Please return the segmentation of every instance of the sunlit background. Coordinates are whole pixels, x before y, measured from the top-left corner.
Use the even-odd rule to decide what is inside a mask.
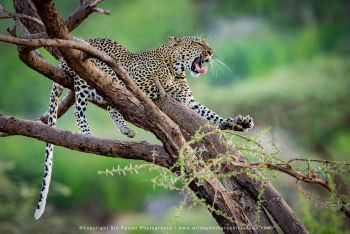
[[[104,2],[101,7],[112,11],[111,17],[93,13],[72,35],[86,39],[100,37],[112,38],[134,52],[155,48],[167,41],[167,36],[195,35],[205,38],[213,48],[216,59],[210,66],[207,75],[188,79],[194,95],[200,102],[227,118],[241,113],[253,116],[257,125],[253,134],[269,129],[268,136],[276,140],[285,159],[295,157],[308,157],[332,160],[349,160],[350,146],[350,28],[349,1],[305,0],[275,0],[265,1],[245,0],[166,1],[156,0],[117,0]],[[113,225],[137,225],[216,226],[215,222],[207,210],[200,207],[184,209],[178,217],[176,210],[181,200],[180,195],[152,185],[150,180],[157,172],[142,171],[138,174],[115,176],[98,175],[98,171],[129,164],[130,160],[113,159],[84,154],[57,147],[54,153],[53,177],[46,210],[40,221],[34,221],[33,216],[37,195],[40,189],[44,157],[44,143],[24,137],[0,138],[0,233],[47,233],[77,233],[80,225],[94,226]],[[0,43],[0,113],[35,120],[47,109],[51,82],[28,68],[18,60],[15,46]],[[275,185],[312,233],[345,233],[347,227],[343,225],[343,216],[333,210],[317,207],[297,193],[293,186],[294,181],[284,175]],[[94,134],[99,137],[126,140],[115,128],[107,113],[90,105],[87,115]],[[58,128],[76,132],[77,128],[71,110],[58,121]],[[61,14],[66,18],[79,5],[77,1],[56,1]],[[136,139],[158,143],[154,136],[138,128]],[[13,25],[9,19],[0,22],[1,33],[6,33],[6,27]],[[10,0],[1,1],[9,11],[13,8]],[[153,231],[140,231],[135,233],[153,233]],[[179,232],[177,233],[198,233],[197,231]]]

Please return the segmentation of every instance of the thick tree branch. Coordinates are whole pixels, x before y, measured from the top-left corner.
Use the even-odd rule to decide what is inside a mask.
[[[256,201],[260,198],[262,199],[262,204],[271,215],[282,230],[286,233],[307,233],[306,229],[297,216],[296,216],[283,198],[271,184],[267,184],[264,186],[258,181],[251,178],[243,173],[239,173],[235,176],[225,180],[225,184],[228,188],[232,188],[235,191],[248,191],[250,195],[254,197]],[[207,120],[201,118],[195,113],[176,101],[165,96],[163,99],[156,100],[156,104],[161,107],[162,111],[168,115],[172,119],[185,131],[190,135],[187,136],[193,136],[198,129],[202,129],[203,133],[209,133],[216,129],[212,127],[202,127],[205,126],[209,126]],[[210,134],[202,139],[200,148],[202,146],[209,150],[203,153],[207,153],[207,158],[215,157],[219,154],[226,154],[230,149],[218,138],[217,134]],[[244,160],[240,153],[236,151],[232,152],[236,157]],[[240,168],[233,168],[232,170],[240,171]],[[249,198],[245,198],[245,202],[249,201]],[[238,183],[240,190],[236,188]],[[242,197],[244,197],[244,193],[242,192]],[[263,191],[262,197],[261,195],[261,191]]]
[[[97,138],[67,131],[63,131],[38,122],[26,120],[18,119],[17,118],[0,115],[0,131],[12,135],[20,135],[33,138],[77,151],[112,157],[116,157],[128,159],[143,160],[164,167],[169,168],[171,157],[164,149],[164,148],[158,145],[152,145],[146,142],[129,142]]]

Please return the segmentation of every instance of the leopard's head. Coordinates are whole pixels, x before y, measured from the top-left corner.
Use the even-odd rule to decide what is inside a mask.
[[[212,49],[210,48],[208,44],[205,40],[198,37],[188,36],[178,38],[176,37],[168,37],[168,43],[174,50],[174,56],[171,63],[174,70],[176,74],[181,74],[186,70],[190,71],[191,75],[194,77],[207,73],[208,67],[202,65],[205,63],[211,61],[213,53]]]

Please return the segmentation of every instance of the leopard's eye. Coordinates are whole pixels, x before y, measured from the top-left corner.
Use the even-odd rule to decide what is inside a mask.
[[[198,41],[196,41],[195,44],[202,46],[200,47],[205,47],[205,46],[202,42]]]

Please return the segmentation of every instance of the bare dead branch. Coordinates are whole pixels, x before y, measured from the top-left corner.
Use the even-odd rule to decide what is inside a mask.
[[[93,137],[67,131],[63,131],[35,121],[26,120],[0,115],[0,131],[12,135],[20,135],[33,138],[77,151],[105,156],[141,160],[147,161],[163,167],[169,167],[169,163],[171,159],[170,155],[164,150],[164,148],[158,145],[152,145],[146,142],[132,142],[103,139]]]
[[[14,19],[21,18],[30,20],[40,25],[44,26],[44,25],[41,20],[38,19],[34,17],[18,13],[11,13],[4,10],[1,14],[0,12],[0,19],[12,18]]]
[[[91,13],[95,12],[100,13],[105,15],[109,15],[110,11],[95,7],[100,3],[104,1],[102,0],[98,0],[100,1],[83,1],[77,9],[73,12],[71,16],[69,16],[65,22],[65,24],[68,30],[72,31],[84,21]]]
[[[92,3],[88,3],[91,1],[83,1],[81,5],[65,20],[65,24],[67,28],[70,32],[72,31],[82,23],[91,13],[96,12],[106,15],[108,15],[112,12],[100,8],[96,8],[96,6],[100,3],[104,1],[102,0],[100,1],[93,1]],[[22,38],[31,39],[48,38],[46,32],[37,32],[25,36],[25,37]]]

